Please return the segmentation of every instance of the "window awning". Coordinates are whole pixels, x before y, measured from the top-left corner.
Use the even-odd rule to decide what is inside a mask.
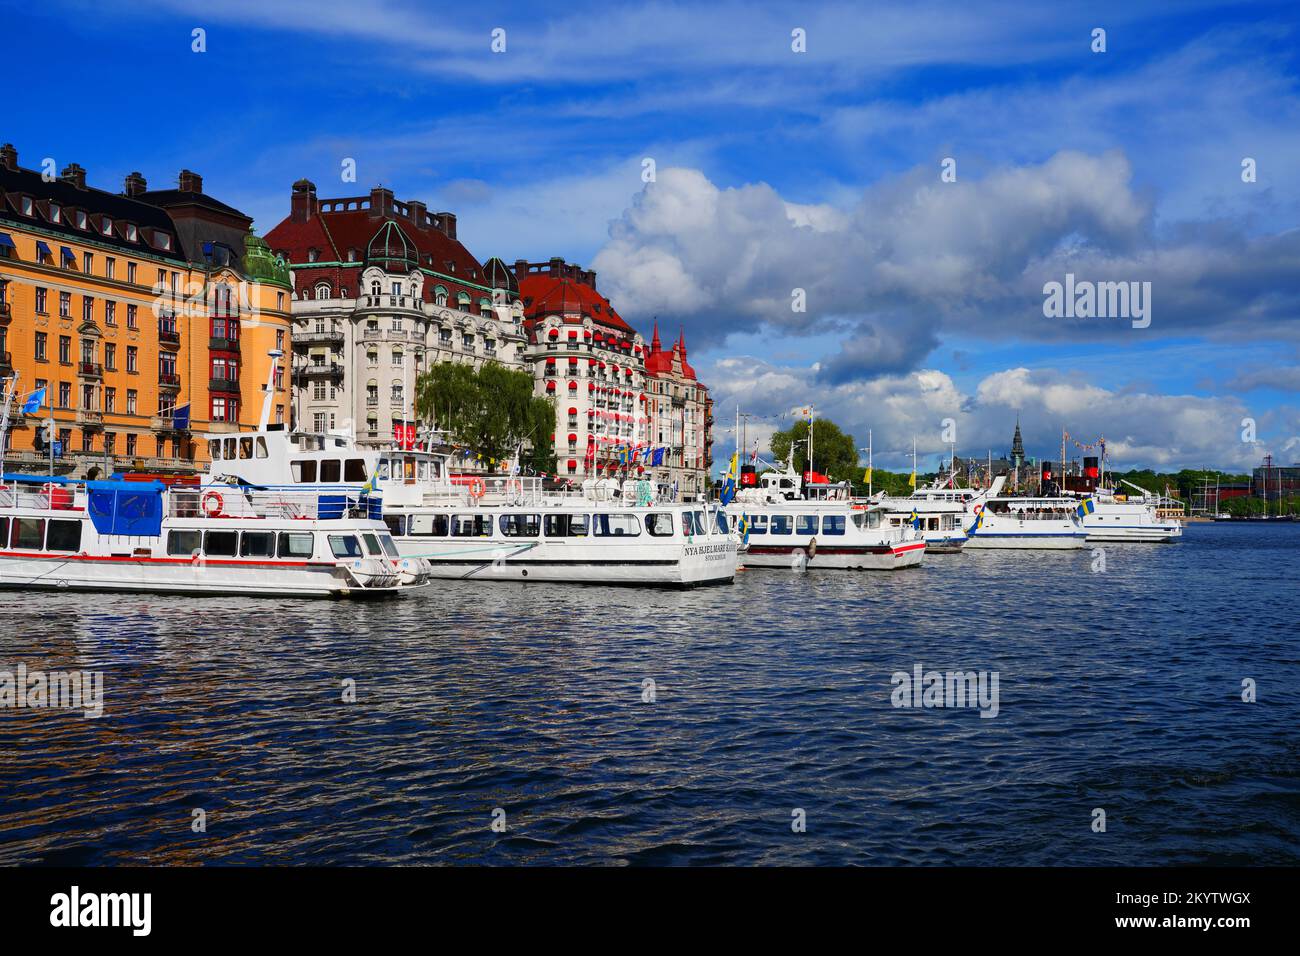
[[[76,256],[70,248],[66,246],[61,246],[61,255],[64,260],[70,259],[75,260]]]
[[[12,248],[16,248],[15,244],[10,236],[4,233],[0,233],[0,247]]]
[[[52,251],[46,242],[42,241],[37,241],[36,246],[39,257],[52,257]]]

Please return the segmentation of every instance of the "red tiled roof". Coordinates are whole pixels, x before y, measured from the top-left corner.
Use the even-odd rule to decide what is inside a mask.
[[[672,374],[673,370],[674,357],[679,357],[683,376],[691,380],[696,380],[696,372],[686,359],[687,355],[683,332],[671,350],[663,350],[661,344],[656,322],[654,328],[650,348],[645,357],[645,366],[647,374],[656,375]]]
[[[530,324],[547,315],[573,313],[590,316],[594,322],[632,336],[636,333],[618,314],[610,302],[589,285],[566,278],[542,274],[528,274],[519,281],[520,295],[525,303],[525,320]]]

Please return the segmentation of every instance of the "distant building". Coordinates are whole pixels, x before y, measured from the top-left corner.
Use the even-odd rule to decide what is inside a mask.
[[[712,463],[712,402],[707,387],[699,382],[694,368],[688,363],[684,331],[670,350],[662,349],[656,321],[645,362],[647,381],[646,413],[649,419],[649,439],[652,446],[667,448],[662,466],[652,468],[651,478],[659,483],[677,486],[682,497],[697,497],[707,489]]]

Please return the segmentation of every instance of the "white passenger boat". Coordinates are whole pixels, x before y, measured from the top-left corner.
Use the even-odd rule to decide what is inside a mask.
[[[373,502],[362,495],[199,484],[168,487],[157,481],[76,481],[7,474],[0,485],[0,587],[294,597],[357,597],[390,594],[424,582],[426,575],[413,562],[403,562]]]
[[[953,489],[925,488],[914,491],[911,495],[898,497],[879,494],[870,500],[885,513],[885,520],[893,527],[911,526],[920,532],[926,543],[926,551],[933,553],[958,553],[969,539],[965,529],[968,502],[979,493],[970,489]]]
[[[968,502],[966,549],[1077,549],[1083,547],[1088,536],[1077,511],[1079,501],[1063,497],[976,496]]]
[[[1081,495],[1082,499],[1092,498],[1093,506],[1086,509],[1081,519],[1089,542],[1114,542],[1161,543],[1175,541],[1183,535],[1181,522],[1161,515],[1166,508],[1167,499],[1145,492],[1140,496],[1118,494],[1110,490],[1100,490],[1089,495]]]
[[[869,504],[854,504],[848,484],[804,485],[799,475],[787,472],[764,475],[758,487],[740,491],[726,510],[736,522],[743,514],[748,524],[748,546],[743,558],[745,567],[805,569],[890,570],[922,564],[926,548],[924,537],[910,525],[890,526],[882,509]]]
[[[251,450],[236,444],[232,459],[229,438],[213,447],[213,472],[230,481],[256,484],[285,482],[298,487],[353,481],[368,472],[383,503],[383,519],[401,554],[425,565],[432,578],[683,587],[729,583],[734,580],[738,540],[719,507],[659,500],[649,482],[589,480],[573,491],[547,491],[538,477],[452,477],[450,455],[427,450],[361,450],[348,435],[272,432],[240,437],[255,441]],[[284,456],[258,457],[256,439],[287,443]]]

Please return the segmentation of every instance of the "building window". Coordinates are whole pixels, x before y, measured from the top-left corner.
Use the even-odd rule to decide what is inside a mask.
[[[137,452],[137,435],[129,432],[126,436],[126,441],[125,452],[128,457],[134,457]]]
[[[106,300],[105,305],[105,324],[109,326],[116,326],[116,302],[111,300]]]
[[[47,333],[38,331],[35,335],[35,346],[34,348],[36,361],[48,361],[47,348]]]
[[[71,294],[68,292],[60,292],[59,297],[59,315],[63,318],[70,318],[70,306]]]
[[[71,340],[71,336],[59,336],[59,363],[66,365],[71,364],[70,352]]]
[[[106,257],[105,262],[105,276],[109,279],[113,279],[115,274],[115,258],[111,257]]]
[[[67,382],[60,382],[59,387],[59,407],[65,409],[70,408],[71,398],[71,384]]]
[[[136,273],[137,265],[133,262],[128,262],[127,267],[127,282],[134,284],[136,281]]]
[[[47,289],[43,287],[37,287],[35,290],[35,312],[38,314],[47,314]]]
[[[90,296],[83,296],[83,306],[82,310],[83,314],[83,321],[88,322],[93,322],[93,307],[94,299]]]
[[[326,398],[326,383],[322,380],[316,380],[313,384],[313,400],[318,401],[324,401]]]
[[[138,372],[138,346],[127,346],[126,351],[126,370],[129,374]]]
[[[104,437],[104,450],[107,455],[111,456],[115,454],[116,436],[114,432],[105,432]]]
[[[284,340],[285,334],[284,330],[276,330],[276,350],[280,351],[284,351]]]
[[[107,413],[114,413],[116,410],[116,387],[106,387],[104,395],[104,411]]]
[[[126,402],[126,413],[132,415],[137,414],[137,390],[128,388]]]
[[[394,348],[392,352],[392,366],[399,367],[403,365],[403,351],[398,348]]]
[[[126,325],[128,329],[137,329],[137,306],[133,304],[128,304],[127,309],[127,320]]]

